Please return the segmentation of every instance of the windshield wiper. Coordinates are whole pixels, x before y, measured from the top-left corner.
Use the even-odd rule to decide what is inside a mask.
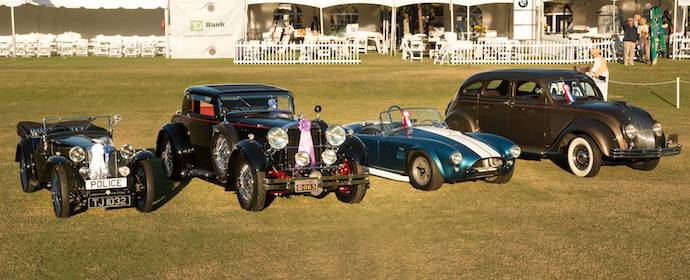
[[[245,104],[249,109],[253,109],[253,107],[247,102],[242,98],[241,97],[237,97],[238,99],[239,100]]]

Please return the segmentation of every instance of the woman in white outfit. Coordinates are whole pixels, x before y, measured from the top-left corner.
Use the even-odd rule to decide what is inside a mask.
[[[586,73],[591,77],[592,77],[595,83],[601,92],[605,101],[609,100],[608,99],[608,89],[609,75],[609,71],[606,60],[602,57],[600,49],[593,49],[591,52],[592,57],[595,59],[594,64],[590,72]]]

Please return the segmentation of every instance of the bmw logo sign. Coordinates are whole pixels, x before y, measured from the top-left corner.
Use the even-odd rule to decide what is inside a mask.
[[[519,0],[518,3],[519,6],[523,8],[527,7],[528,6],[528,2],[530,1],[527,0]]]

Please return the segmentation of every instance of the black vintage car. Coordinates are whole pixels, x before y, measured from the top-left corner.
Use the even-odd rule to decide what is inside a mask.
[[[117,123],[121,118],[117,115],[112,119],[108,116],[62,118],[44,119],[42,123],[26,121],[17,123],[17,133],[20,137],[15,159],[19,164],[19,172],[21,185],[23,192],[33,192],[46,186],[51,189],[53,207],[57,217],[68,217],[78,208],[110,208],[134,206],[141,212],[151,212],[155,188],[153,171],[149,160],[155,156],[147,150],[137,151],[133,146],[126,144],[122,146],[119,152],[113,147],[112,136],[113,130],[112,125]]]
[[[522,158],[542,158],[565,159],[564,165],[574,174],[581,177],[596,176],[602,163],[611,164],[626,164],[632,168],[642,170],[654,170],[662,156],[675,155],[681,152],[677,135],[666,136],[660,123],[644,110],[623,102],[606,102],[594,82],[588,75],[574,71],[525,69],[521,70],[500,70],[477,74],[466,80],[447,107],[446,122],[451,128],[462,131],[479,131],[497,134],[512,140],[522,148]]]
[[[157,155],[162,158],[167,178],[175,179],[201,177],[224,186],[229,190],[235,190],[242,209],[253,211],[260,211],[267,207],[276,196],[309,195],[321,198],[333,191],[341,202],[358,203],[364,198],[369,182],[364,167],[366,156],[364,145],[357,137],[350,134],[341,126],[329,126],[317,116],[321,107],[316,106],[317,117],[311,121],[294,113],[293,95],[287,90],[271,86],[261,85],[235,84],[231,85],[213,85],[192,87],[185,90],[181,109],[173,116],[171,122],[164,125],[158,134]]]

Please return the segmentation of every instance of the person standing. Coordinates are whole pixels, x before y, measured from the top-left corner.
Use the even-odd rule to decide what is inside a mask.
[[[640,57],[642,61],[646,63],[650,61],[650,38],[649,33],[650,35],[650,29],[648,24],[646,18],[641,18],[639,22],[639,26],[637,27],[637,31],[639,39],[639,43]]]
[[[603,57],[600,49],[592,49],[591,54],[594,59],[594,64],[590,72],[586,73],[592,78],[602,94],[605,102],[608,100],[608,91],[609,71],[606,60]]]
[[[634,25],[634,19],[631,17],[626,20],[626,24],[623,26],[624,32],[623,43],[624,41],[624,66],[630,66],[634,65],[635,48],[638,40],[638,35],[637,30]]]

